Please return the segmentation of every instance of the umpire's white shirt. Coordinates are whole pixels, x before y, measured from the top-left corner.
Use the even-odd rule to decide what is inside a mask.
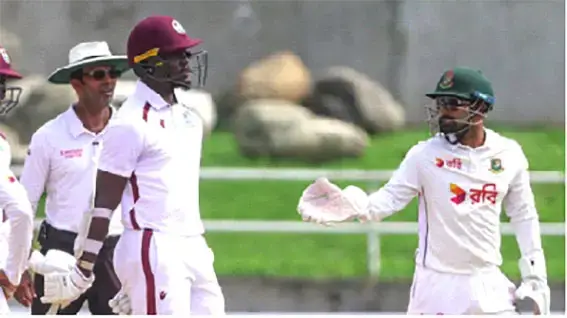
[[[521,226],[520,232],[525,233],[518,238],[523,255],[541,248],[538,217],[530,184],[527,159],[518,143],[487,129],[485,145],[474,149],[463,145],[450,145],[441,134],[412,147],[391,179],[382,189],[370,195],[370,208],[374,218],[382,219],[404,208],[415,196],[419,196],[419,246],[416,256],[416,264],[439,271],[458,274],[468,274],[502,265],[501,249],[500,216],[503,204],[512,224]]]
[[[95,181],[98,162],[103,143],[104,129],[101,133],[96,134],[86,129],[71,106],[68,110],[46,123],[35,132],[31,141],[20,180],[26,189],[34,211],[37,211],[37,205],[43,193],[47,193],[45,211],[47,222],[57,229],[71,231],[77,233],[80,229],[84,214],[92,209],[93,205]],[[109,235],[119,235],[123,230],[120,219],[120,213],[114,213],[110,226]]]

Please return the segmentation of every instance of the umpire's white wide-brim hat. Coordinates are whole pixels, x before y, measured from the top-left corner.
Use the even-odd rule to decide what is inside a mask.
[[[98,42],[87,42],[79,43],[69,51],[69,64],[66,66],[58,68],[49,76],[48,81],[55,84],[68,84],[70,81],[71,74],[77,70],[88,66],[105,65],[112,66],[123,73],[129,69],[127,56],[123,55],[112,55],[107,42],[101,41]]]

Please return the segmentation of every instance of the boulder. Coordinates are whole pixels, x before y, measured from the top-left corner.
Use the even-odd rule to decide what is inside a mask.
[[[240,97],[234,88],[228,88],[218,93],[214,97],[217,109],[217,125],[215,129],[225,131],[230,131],[233,121],[232,119],[238,107],[247,101]]]
[[[355,124],[371,133],[400,130],[405,124],[405,110],[381,84],[371,79],[364,74],[348,67],[332,67],[325,71],[323,76],[316,81],[311,95],[305,99],[304,104],[316,114],[338,119]]]
[[[311,85],[311,76],[309,70],[298,56],[289,51],[285,51],[276,53],[266,58],[253,63],[243,70],[239,76],[238,81],[237,94],[246,100],[257,99],[277,99],[286,100],[292,102],[299,102],[310,93]]]
[[[233,124],[236,139],[240,152],[247,157],[291,158],[311,162],[319,162],[348,157],[357,157],[363,154],[368,142],[368,138],[365,131],[354,125],[334,119],[318,118],[304,107],[283,100],[263,100],[249,101],[237,109]]]
[[[340,120],[344,122],[362,126],[362,122],[360,113],[353,105],[353,101],[343,98],[342,96],[355,95],[350,85],[345,85],[339,86],[334,83],[322,82],[317,82],[311,95],[304,100],[302,104],[309,109],[316,115]]]
[[[303,127],[301,127],[302,132],[307,135],[315,135],[318,140],[318,144],[317,151],[310,155],[309,159],[316,161],[325,161],[330,159],[345,158],[356,158],[362,156],[369,143],[369,138],[365,131],[357,126],[337,119],[325,118],[316,118],[310,121],[302,123]]]
[[[315,137],[302,135],[299,126],[303,121],[307,121],[312,115],[310,111],[303,107],[281,100],[254,100],[246,103],[237,109],[233,119],[233,127],[237,143],[242,154],[248,157],[292,157],[304,152],[308,152],[318,144]]]

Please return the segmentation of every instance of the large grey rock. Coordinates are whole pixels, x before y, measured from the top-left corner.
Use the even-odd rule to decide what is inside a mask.
[[[361,157],[368,145],[369,140],[365,131],[355,125],[341,121],[337,119],[325,118],[316,118],[308,122],[303,122],[300,128],[303,134],[316,136],[318,140],[318,144],[317,151],[312,153],[310,156],[311,159],[317,161],[325,161],[329,159],[353,157]]]
[[[226,131],[231,130],[231,126],[233,122],[232,118],[239,106],[245,102],[244,98],[240,97],[237,92],[235,88],[229,88],[220,93],[215,96],[215,101],[217,108],[217,129]]]
[[[367,135],[363,130],[351,124],[334,119],[318,118],[304,107],[281,100],[254,100],[246,103],[238,108],[234,117],[234,130],[239,149],[243,155],[250,157],[292,158],[312,162],[319,162],[348,157],[356,157],[362,155],[368,143]]]
[[[300,126],[302,122],[309,120],[312,116],[310,111],[302,107],[283,100],[254,100],[246,103],[238,108],[233,118],[233,127],[237,143],[242,154],[249,157],[293,157],[301,155],[303,153],[308,153],[317,147],[318,142],[316,137],[302,134]]]
[[[299,57],[291,51],[284,51],[278,52],[253,63],[243,70],[239,76],[237,92],[241,97],[247,100],[256,99],[280,99],[292,102],[299,102],[310,92],[311,86],[311,77],[310,72]]]
[[[312,94],[304,101],[305,105],[319,115],[335,118],[358,125],[370,133],[375,133],[385,131],[394,131],[403,127],[405,123],[405,110],[380,83],[374,81],[364,74],[348,67],[331,67],[315,83]]]

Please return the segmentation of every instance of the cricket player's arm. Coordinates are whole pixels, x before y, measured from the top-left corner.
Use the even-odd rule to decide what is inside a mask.
[[[549,315],[550,309],[550,291],[547,281],[547,273],[545,256],[542,246],[539,218],[535,205],[535,201],[533,192],[531,188],[528,161],[518,144],[518,152],[517,159],[520,164],[520,168],[514,177],[510,185],[503,202],[504,209],[509,218],[515,232],[516,238],[521,254],[518,264],[522,278],[522,282],[515,292],[515,296],[520,299],[531,298],[534,302],[534,313],[537,314]]]
[[[360,188],[353,186],[348,186],[343,190],[343,194],[358,207],[364,207],[363,218],[367,220],[375,221],[379,221],[405,208],[420,192],[421,186],[419,169],[421,153],[426,144],[423,142],[414,146],[409,150],[399,166],[385,185],[377,191],[367,196]]]
[[[536,209],[534,195],[531,187],[528,161],[520,147],[517,160],[520,164],[520,168],[510,184],[508,192],[503,201],[503,206],[513,228],[523,261],[530,264],[536,275],[546,279],[546,266],[543,248],[542,247],[539,217]]]
[[[144,137],[135,126],[125,123],[110,125],[105,133],[96,179],[94,207],[91,213],[91,220],[78,263],[78,267],[85,276],[89,277],[92,273],[96,260],[104,241],[108,234],[110,222],[113,212],[118,206],[121,200],[124,189],[136,166],[144,144]]]
[[[369,195],[369,215],[371,220],[379,221],[405,208],[420,192],[421,185],[420,180],[419,166],[421,163],[419,159],[421,152],[425,146],[425,143],[419,143],[410,149],[399,166],[395,171],[393,175],[385,185],[377,191]]]
[[[6,168],[1,168],[0,173],[2,176],[0,179],[0,207],[6,214],[11,228],[8,240],[9,249],[5,267],[2,270],[12,285],[18,286],[22,275],[27,268],[28,260],[32,246],[33,232],[34,227],[32,207],[28,199],[24,188],[10,170]]]
[[[20,176],[20,181],[27,193],[28,199],[31,204],[33,213],[35,218],[39,201],[45,191],[50,169],[50,154],[52,149],[50,147],[46,137],[42,130],[39,130],[32,136],[27,155],[25,159],[23,169]]]

